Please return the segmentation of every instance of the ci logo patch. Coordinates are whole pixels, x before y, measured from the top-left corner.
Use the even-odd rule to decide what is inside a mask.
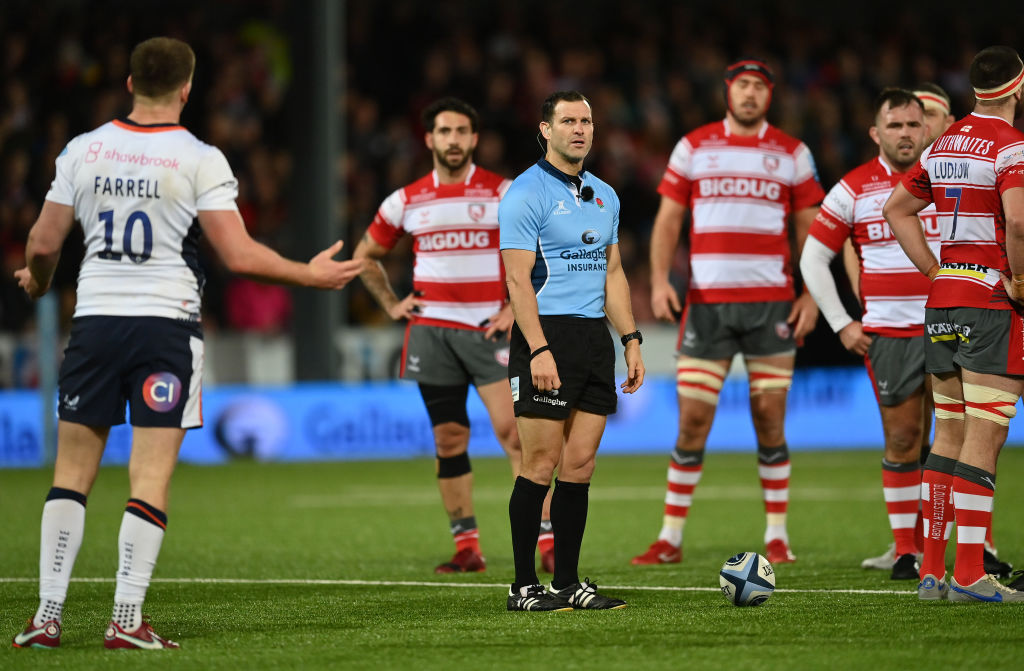
[[[581,239],[583,243],[589,245],[594,244],[600,241],[601,237],[600,233],[593,229],[588,229],[582,234]]]
[[[148,407],[157,412],[168,412],[176,407],[181,398],[182,385],[178,377],[169,372],[152,373],[143,383],[143,398]]]

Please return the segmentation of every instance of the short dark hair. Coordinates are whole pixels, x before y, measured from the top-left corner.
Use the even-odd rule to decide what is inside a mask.
[[[145,97],[158,98],[170,94],[190,80],[195,69],[195,55],[191,48],[183,41],[167,37],[155,37],[142,42],[133,49],[130,58],[130,71],[134,93]]]
[[[1016,77],[1021,71],[1021,60],[1015,49],[1007,46],[993,46],[982,50],[975,57],[970,67],[969,74],[969,80],[972,87],[976,89],[992,89],[1008,83]]]
[[[874,110],[874,114],[876,118],[886,104],[889,104],[890,109],[902,107],[914,104],[918,105],[924,112],[924,106],[922,101],[912,92],[908,90],[896,87],[888,87],[883,89],[875,99]]]
[[[550,124],[552,123],[555,108],[559,102],[563,101],[570,102],[585,102],[590,106],[590,101],[580,92],[572,90],[554,92],[546,98],[542,105],[542,120]]]
[[[432,132],[434,129],[437,115],[442,112],[449,111],[455,112],[469,117],[472,132],[476,133],[478,128],[479,116],[477,112],[472,106],[458,98],[452,97],[446,97],[435,101],[426,107],[422,114],[422,122],[424,127],[427,132]]]
[[[947,92],[940,86],[931,82],[924,82],[917,85],[914,90],[930,93],[940,98],[946,102],[947,106],[950,106],[951,100]]]

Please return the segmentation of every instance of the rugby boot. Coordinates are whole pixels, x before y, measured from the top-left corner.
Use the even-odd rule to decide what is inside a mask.
[[[541,572],[554,573],[555,561],[554,550],[551,548],[545,551],[541,551]]]
[[[1013,566],[1008,562],[1001,561],[998,557],[995,549],[986,542],[983,553],[984,569],[986,573],[994,575],[998,578],[1009,578],[1013,570]]]
[[[457,551],[450,561],[441,564],[436,567],[434,572],[438,574],[477,572],[483,572],[486,568],[485,558],[477,550],[467,547]]]
[[[950,586],[942,579],[937,579],[933,574],[927,574],[921,580],[918,586],[918,596],[919,600],[946,600]]]
[[[682,559],[682,554],[681,547],[677,547],[673,545],[666,540],[658,540],[651,545],[647,551],[631,559],[631,565],[648,565],[680,563]]]
[[[143,615],[143,620],[139,627],[131,632],[127,632],[114,621],[109,623],[104,636],[104,647],[108,649],[143,649],[152,650],[181,648],[178,643],[164,639],[155,632],[150,625],[148,616]]]
[[[891,571],[896,561],[895,548],[895,543],[890,543],[886,552],[879,556],[864,559],[861,563],[861,568],[866,569],[882,570]]]
[[[552,612],[571,611],[572,607],[563,599],[550,593],[540,584],[520,587],[522,588],[515,592],[510,588],[507,601],[507,611],[545,611]]]
[[[919,565],[915,554],[904,554],[897,559],[892,568],[891,577],[892,580],[919,580]]]
[[[774,565],[782,563],[792,563],[796,561],[795,555],[791,552],[787,542],[781,539],[774,539],[766,543],[766,551],[765,555],[769,562]]]
[[[61,626],[57,620],[49,620],[40,627],[35,627],[30,617],[24,630],[13,638],[12,646],[16,648],[56,648],[60,646]]]
[[[597,585],[586,578],[585,580],[557,591],[551,586],[551,592],[566,604],[574,609],[587,609],[598,610],[623,609],[627,607],[627,602],[609,597],[596,593]]]
[[[970,585],[960,585],[955,578],[951,579],[948,600],[956,602],[987,602],[991,603],[1024,602],[1024,592],[1012,589],[1002,584],[992,574],[987,574]]]

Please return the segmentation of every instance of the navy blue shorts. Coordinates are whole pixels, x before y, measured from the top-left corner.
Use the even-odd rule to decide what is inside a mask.
[[[70,338],[59,374],[59,417],[63,420],[96,427],[119,425],[125,423],[125,403],[129,404],[131,426],[192,428],[202,426],[201,393],[203,350],[202,332],[199,323],[156,317],[87,316],[73,319]]]

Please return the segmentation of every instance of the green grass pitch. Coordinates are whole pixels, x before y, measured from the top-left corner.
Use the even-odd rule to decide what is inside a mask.
[[[660,524],[667,456],[598,457],[580,577],[591,576],[605,592],[628,600],[629,608],[613,612],[507,613],[507,584],[513,578],[506,505],[512,482],[507,463],[497,459],[475,459],[476,509],[488,571],[467,576],[434,576],[431,568],[451,555],[452,547],[429,461],[310,464],[236,463],[220,467],[179,466],[173,486],[168,531],[145,608],[159,633],[182,644],[178,651],[105,651],[101,643],[113,596],[117,532],[127,491],[127,470],[105,467],[89,500],[86,535],[65,609],[63,647],[59,651],[0,649],[0,669],[94,668],[267,669],[787,669],[1021,668],[1024,654],[1024,606],[918,603],[912,583],[890,581],[887,573],[859,569],[860,559],[883,552],[890,539],[880,485],[880,451],[794,453],[789,528],[798,563],[777,567],[777,591],[763,607],[735,608],[718,593],[717,571],[728,556],[743,550],[762,551],[763,515],[754,454],[709,454],[687,528],[682,565],[632,568],[628,560],[653,541]],[[0,470],[0,631],[9,641],[36,607],[39,512],[51,477],[49,470]],[[1024,567],[1024,531],[1018,521],[1024,501],[1024,449],[1004,449],[996,497],[995,534],[1001,556]]]

